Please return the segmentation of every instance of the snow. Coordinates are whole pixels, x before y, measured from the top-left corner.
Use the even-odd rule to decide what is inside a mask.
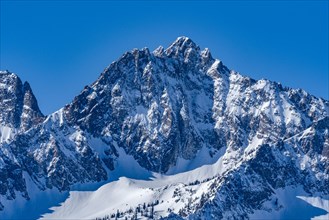
[[[0,125],[0,143],[7,142],[14,137],[17,131],[16,130],[16,129],[3,125]]]
[[[216,163],[209,165],[204,165],[198,168],[184,172],[181,170],[189,169],[188,162],[181,160],[177,163],[176,169],[173,169],[169,172],[182,172],[171,175],[170,174],[162,175],[149,172],[134,163],[135,171],[129,172],[131,166],[127,161],[131,161],[131,156],[126,155],[121,150],[120,154],[122,158],[117,167],[118,170],[111,174],[119,178],[106,184],[94,191],[71,191],[68,199],[59,206],[52,207],[53,212],[44,214],[43,219],[89,219],[114,214],[118,211],[128,213],[129,208],[134,210],[138,205],[147,204],[151,204],[157,200],[161,202],[154,207],[156,217],[164,217],[170,214],[170,212],[178,213],[180,209],[184,207],[192,201],[197,201],[203,193],[207,191],[212,182],[211,177],[222,174],[227,169],[223,163],[225,155],[220,157]],[[256,211],[248,216],[252,219],[322,219],[328,215],[328,198],[314,197],[308,197],[302,188],[288,187],[284,189],[277,189],[270,200],[264,203],[261,209]],[[194,185],[189,184],[197,180],[201,183]],[[202,161],[202,154],[207,151],[201,151],[199,155]],[[141,173],[145,174],[143,178],[139,178]],[[134,178],[127,178],[126,175]],[[217,156],[223,153],[219,152]],[[123,160],[127,162],[122,164]]]
[[[150,204],[156,200],[163,201],[158,205],[154,207],[156,215],[164,217],[170,213],[168,209],[176,213],[188,203],[191,198],[195,200],[200,198],[201,194],[207,189],[206,185],[209,184],[209,179],[224,172],[228,167],[223,164],[223,157],[224,149],[215,155],[213,161],[218,160],[213,164],[202,165],[208,152],[206,149],[201,150],[197,159],[190,161],[180,159],[176,166],[171,169],[167,174],[163,174],[153,173],[144,169],[134,160],[132,156],[126,155],[124,151],[115,144],[120,156],[117,159],[115,170],[110,173],[110,181],[94,191],[71,191],[68,199],[59,206],[52,207],[53,212],[44,214],[42,218],[49,219],[87,219],[99,217],[115,213],[118,209],[121,211],[128,211],[131,207],[134,208],[139,204]],[[187,186],[196,181],[205,181],[204,183],[191,186]],[[175,197],[175,191],[183,196]],[[194,190],[194,194],[189,193]]]
[[[285,117],[285,124],[301,124],[301,120],[302,116],[296,112],[291,104],[287,102],[287,98],[283,95],[281,95],[281,99],[282,107],[284,111],[283,113]],[[310,124],[310,120],[308,118],[304,118],[304,122],[305,120],[307,124]]]
[[[54,212],[45,213],[41,216],[45,219],[89,219],[114,214],[119,210],[126,213],[125,215],[131,216],[128,211],[130,209],[134,210],[136,207],[145,203],[150,204],[157,200],[161,202],[154,207],[156,217],[164,217],[168,215],[172,212],[177,213],[188,204],[192,201],[198,201],[203,193],[207,192],[214,177],[218,177],[228,170],[237,167],[245,160],[252,158],[246,157],[241,161],[235,159],[240,153],[226,149],[222,149],[215,154],[212,159],[209,155],[209,149],[203,147],[198,153],[195,159],[189,161],[179,158],[175,166],[170,169],[166,174],[153,173],[143,168],[136,162],[132,156],[126,154],[115,142],[114,145],[120,155],[115,161],[115,170],[108,173],[110,177],[108,182],[97,189],[93,189],[92,191],[77,187],[70,193],[68,198],[58,206],[54,206],[50,209]],[[318,197],[309,197],[307,193],[301,188],[288,187],[284,189],[276,189],[270,200],[263,203],[262,208],[251,213],[249,217],[253,219],[324,219],[328,217],[328,198]],[[249,146],[245,149],[245,153],[256,151],[258,146],[262,143],[262,139],[254,138],[249,142]],[[101,145],[101,144],[94,140],[93,145]],[[199,181],[199,184],[192,185],[194,181]]]
[[[148,111],[148,109],[141,105],[137,105],[139,106],[136,106],[136,114],[141,114],[146,115]]]
[[[208,68],[207,74],[211,75],[218,74],[218,73],[217,69],[221,62],[220,60],[216,59],[215,61],[209,69]]]
[[[27,200],[20,195],[20,193],[17,193],[18,197],[14,200],[1,200],[5,207],[4,211],[0,211],[0,219],[37,219],[41,217],[39,214],[49,212],[49,207],[56,206],[65,200],[68,196],[68,192],[60,192],[56,189],[49,189],[45,191],[40,190],[31,179],[29,175],[25,171],[23,174],[25,178],[27,190],[29,193],[30,200]]]
[[[258,134],[257,134],[253,136],[252,140],[250,140],[248,145],[245,150],[245,155],[248,155],[249,159],[250,158],[255,155],[251,154],[252,153],[256,154],[256,148],[257,150],[259,145],[260,146],[264,141],[264,139],[260,139],[258,138]]]
[[[153,51],[154,56],[156,56],[161,57],[164,51],[164,50],[163,46],[160,46]]]
[[[90,219],[98,217],[102,217],[108,214],[116,213],[117,209],[121,212],[127,212],[130,208],[135,209],[138,205],[154,203],[157,199],[161,203],[154,207],[155,211],[157,217],[166,216],[170,213],[170,210],[176,213],[188,203],[191,196],[189,192],[193,189],[195,192],[193,196],[194,199],[201,196],[202,192],[206,190],[205,184],[202,184],[185,188],[185,184],[181,183],[174,183],[164,186],[160,186],[162,184],[161,177],[151,181],[143,180],[137,180],[124,177],[120,177],[119,180],[108,183],[104,185],[95,191],[71,191],[67,200],[59,206],[50,208],[55,212],[42,215],[44,219]],[[158,182],[158,186],[150,186],[150,182],[154,181]]]
[[[268,91],[269,90],[268,86],[269,88],[269,81],[268,81],[264,79],[260,79],[262,80],[258,80],[256,84],[255,84],[253,88],[257,90],[262,90],[264,89]]]
[[[315,216],[315,217],[311,219],[314,220],[312,219],[316,220],[325,219],[329,219],[329,201],[328,199],[324,199],[320,197],[313,197],[301,196],[297,196],[297,198],[301,199],[306,202],[313,206],[324,210],[327,211],[327,214],[319,216]]]
[[[312,197],[307,196],[307,193],[300,187],[295,188],[293,187],[287,187],[284,189],[279,189],[275,190],[275,194],[272,196],[272,200],[264,203],[262,206],[262,210],[258,210],[249,216],[250,219],[287,219],[285,220],[294,219],[301,219],[299,220],[308,219],[327,219],[328,213],[328,202],[329,202],[328,198]],[[277,201],[277,204],[274,202]]]
[[[131,207],[135,207],[139,204],[143,204],[144,201],[148,201],[152,199],[152,190],[136,185],[133,180],[127,178],[121,177],[118,181],[112,182],[114,183],[104,185],[97,190],[93,192],[80,192],[76,191],[70,192],[69,198],[59,207],[55,207],[51,209],[54,210],[54,213],[44,215],[43,217],[47,219],[90,219],[103,216],[110,213],[116,213],[117,210],[127,210]]]
[[[153,175],[153,173],[140,166],[135,159],[131,155],[127,155],[123,149],[119,147],[118,146],[116,142],[113,143],[119,155],[115,163],[115,170],[110,173],[110,180],[115,180],[121,178],[119,177],[124,177],[136,179],[150,180],[150,179]]]
[[[45,122],[48,122],[46,121],[50,120],[55,123],[59,123],[60,126],[63,125],[64,121],[64,116],[63,114],[64,108],[62,108],[57,111],[48,116]]]
[[[178,158],[178,160],[175,166],[169,169],[166,174],[171,175],[181,173],[188,171],[194,170],[199,167],[201,167],[204,165],[210,165],[216,163],[219,159],[225,153],[224,148],[217,152],[213,156],[212,158],[209,151],[211,150],[206,147],[202,147],[197,154],[194,159],[190,160],[187,160],[182,158]]]
[[[102,163],[110,179],[96,183],[81,183],[71,186],[71,192],[61,193],[52,188],[42,192],[26,172],[24,175],[31,200],[27,201],[16,191],[17,198],[13,201],[4,200],[5,212],[0,213],[0,218],[38,218],[41,214],[43,218],[62,219],[77,219],[102,217],[117,211],[126,211],[144,203],[152,203],[156,200],[161,201],[155,208],[156,216],[166,216],[172,211],[176,213],[192,201],[198,201],[203,193],[210,193],[210,184],[254,157],[261,145],[268,142],[266,138],[280,134],[281,126],[292,134],[312,122],[306,114],[324,114],[319,109],[324,108],[328,109],[323,101],[314,100],[308,113],[296,108],[296,104],[291,101],[287,92],[283,92],[273,83],[267,80],[254,81],[233,71],[229,74],[219,60],[215,60],[207,71],[177,71],[177,64],[192,57],[195,48],[185,36],[176,40],[166,51],[161,47],[153,52],[154,56],[165,57],[164,53],[179,56],[177,60],[171,58],[164,62],[160,59],[153,59],[146,64],[143,71],[143,78],[150,80],[148,85],[140,85],[139,78],[134,79],[135,89],[128,83],[109,83],[105,86],[97,81],[93,86],[94,91],[87,96],[88,101],[95,99],[101,104],[104,93],[111,91],[111,105],[113,110],[127,109],[130,115],[124,118],[124,124],[147,128],[139,146],[145,153],[153,147],[158,151],[159,146],[151,141],[157,139],[159,132],[169,137],[177,111],[198,136],[208,138],[202,132],[213,131],[214,127],[223,135],[239,136],[241,131],[244,135],[241,146],[229,139],[225,146],[218,150],[207,145],[207,140],[201,141],[197,147],[198,151],[193,160],[187,160],[181,157],[179,152],[177,161],[169,161],[174,165],[164,174],[150,172],[139,165],[133,156],[127,155],[123,147],[118,145],[111,137],[112,133],[109,126],[103,130],[104,136],[97,138],[77,126],[70,127],[65,121],[63,108],[48,116],[40,133],[49,131],[49,142],[31,145],[36,160],[40,161],[49,154],[53,143],[58,140],[58,147],[67,157],[76,161],[75,154],[84,152],[89,145],[98,158],[108,157],[103,152],[111,147],[107,143],[113,144],[119,156],[115,154],[108,156],[113,159],[115,168],[112,172]],[[262,208],[249,216],[253,219],[320,218],[328,218],[328,198],[311,197],[301,189],[289,188],[276,190],[270,201],[261,204]],[[284,154],[288,159],[290,154],[300,169],[311,169],[328,158],[308,155],[298,155],[292,145]],[[260,129],[250,134],[239,124],[264,115],[264,124],[278,129],[263,129],[263,119],[259,123]],[[15,135],[15,129],[0,125],[0,142],[6,142]],[[135,58],[135,77],[139,70],[139,50],[133,50]],[[310,128],[297,138],[304,138],[316,132]],[[205,59],[210,53],[206,48],[200,55]],[[325,174],[318,172],[315,177],[323,180]],[[129,72],[125,63],[122,68],[124,73]],[[3,148],[4,155],[9,155],[8,149]],[[178,53],[184,48],[187,48],[184,55]],[[54,157],[49,167],[59,159]],[[100,107],[97,103],[89,112]],[[88,114],[85,118],[79,118],[81,122],[92,115]],[[45,182],[45,178],[40,177],[39,182]],[[214,121],[208,120],[211,113]],[[124,141],[132,140],[130,135]],[[274,123],[266,123],[267,119]],[[0,88],[6,88],[3,83]],[[24,105],[24,111],[29,109]],[[86,111],[88,106],[82,106]],[[126,77],[127,82],[132,78]],[[274,150],[273,154],[280,154]],[[303,91],[304,97],[308,94]],[[130,148],[128,153],[133,154]],[[295,210],[301,210],[297,214]]]
[[[8,85],[4,83],[0,83],[0,89],[6,89]]]

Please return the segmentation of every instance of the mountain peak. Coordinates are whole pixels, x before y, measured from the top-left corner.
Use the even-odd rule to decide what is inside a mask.
[[[154,50],[153,53],[155,56],[161,57],[163,54],[164,50],[163,46],[160,46]]]
[[[0,74],[8,74],[11,73],[7,70],[0,70]]]
[[[25,81],[23,86],[24,90],[24,92],[31,92],[32,89],[31,88],[30,84],[26,81]]]
[[[194,43],[189,37],[183,36],[181,36],[177,38],[173,44],[180,44],[184,42],[189,41]]]
[[[165,51],[168,56],[175,55],[173,56],[177,56],[180,54],[184,55],[185,52],[193,50],[199,52],[200,50],[199,46],[193,42],[190,38],[183,36],[182,37],[178,37]]]
[[[22,83],[21,79],[14,73],[7,70],[3,71],[0,71],[0,99],[2,104],[0,107],[1,114],[0,118],[0,122],[2,125],[16,129],[21,129],[24,131],[28,129],[34,125],[38,123],[43,120],[43,115],[40,110],[36,99],[28,82]]]
[[[8,80],[13,78],[18,79],[20,78],[14,73],[7,70],[0,70],[0,76],[2,81],[4,80]]]

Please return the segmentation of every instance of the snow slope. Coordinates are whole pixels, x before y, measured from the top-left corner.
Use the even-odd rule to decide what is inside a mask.
[[[286,219],[284,220],[295,219],[303,220],[312,219],[327,219],[329,212],[328,208],[329,197],[324,198],[318,197],[310,197],[302,188],[298,187],[286,187],[288,188],[276,190],[273,196],[271,201],[264,204],[263,210],[258,210],[253,214],[249,216],[252,219]]]
[[[208,187],[214,182],[211,175],[208,171],[218,170],[219,173],[218,164],[216,164],[193,170],[182,174],[157,176],[149,180],[141,180],[122,177],[118,180],[106,184],[94,191],[71,191],[68,199],[59,206],[52,207],[53,212],[42,215],[42,219],[92,219],[109,215],[116,214],[118,210],[124,213],[120,218],[128,217],[132,217],[134,212],[129,212],[144,204],[151,204],[158,200],[160,203],[154,206],[154,215],[155,219],[168,216],[171,213],[179,214],[180,209],[202,198],[202,194],[207,193]],[[263,205],[262,210],[257,210],[248,216],[251,219],[326,219],[329,213],[329,206],[328,208],[329,197],[324,198],[318,197],[308,197],[306,192],[302,188],[288,187],[284,189],[279,189],[275,191],[270,200]],[[189,185],[185,177],[194,177],[201,182],[195,185]],[[147,218],[140,215],[138,217],[142,219]]]

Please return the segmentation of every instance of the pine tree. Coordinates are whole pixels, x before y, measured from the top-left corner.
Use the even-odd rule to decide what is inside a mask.
[[[148,208],[146,208],[144,212],[144,216],[147,217],[148,217]]]
[[[154,206],[152,202],[150,214],[150,218],[153,219],[154,217]]]
[[[133,218],[135,220],[137,220],[138,211],[137,213],[137,208],[136,206],[135,212]]]
[[[116,215],[116,219],[115,217],[116,220],[120,217],[120,212],[118,208]]]
[[[190,206],[192,201],[192,199],[190,198],[188,198],[187,209],[189,212],[191,208]]]

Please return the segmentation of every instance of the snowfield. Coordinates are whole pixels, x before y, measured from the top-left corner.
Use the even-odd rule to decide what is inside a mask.
[[[168,216],[171,213],[179,214],[180,209],[186,206],[193,201],[200,200],[203,193],[207,193],[208,188],[214,181],[214,177],[222,174],[225,170],[225,166],[222,161],[225,155],[220,157],[214,164],[207,164],[195,169],[180,173],[171,175],[161,175],[150,172],[141,167],[135,162],[126,162],[134,159],[130,156],[126,155],[121,151],[121,155],[117,170],[112,174],[113,178],[118,179],[105,184],[94,191],[70,191],[68,198],[58,206],[50,208],[51,212],[42,215],[42,219],[93,219],[101,217],[115,215],[118,211],[123,213],[120,218],[133,217],[136,207],[143,207],[144,204],[149,205],[154,204],[154,218],[157,219]],[[258,210],[248,217],[252,219],[327,219],[329,210],[329,197],[324,198],[316,197],[308,197],[306,192],[301,188],[288,187],[284,189],[276,190],[273,199],[280,202],[279,208],[275,205],[269,202],[265,203],[263,210]],[[132,169],[131,164],[134,168],[136,173],[144,178],[139,179],[120,177],[120,174],[131,176],[130,170]],[[180,164],[172,170],[181,170],[189,166],[185,163],[178,163]],[[149,219],[138,213],[138,219]],[[190,161],[191,165],[202,161]],[[194,181],[198,181],[196,185]]]

